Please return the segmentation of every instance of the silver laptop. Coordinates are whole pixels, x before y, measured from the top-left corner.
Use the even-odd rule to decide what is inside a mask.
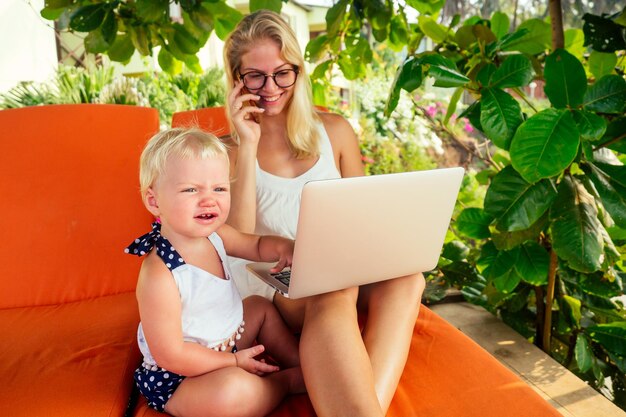
[[[247,269],[288,298],[295,299],[431,270],[436,267],[464,173],[463,168],[447,168],[434,170],[327,180],[311,181],[303,187],[292,267],[276,274],[269,271],[276,263],[249,263]]]

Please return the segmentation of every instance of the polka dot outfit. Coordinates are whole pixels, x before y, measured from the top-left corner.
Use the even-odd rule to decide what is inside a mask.
[[[221,259],[226,279],[220,278],[192,265],[187,264],[167,239],[160,234],[160,224],[156,222],[152,224],[152,231],[136,239],[125,249],[126,253],[142,256],[154,250],[172,273],[181,297],[181,322],[184,340],[200,344],[208,348],[224,352],[236,352],[235,341],[240,338],[243,331],[243,304],[231,276],[226,254],[220,237],[215,233],[208,237]],[[159,367],[151,354],[140,323],[138,330],[138,345],[144,357],[144,363],[134,372],[134,379],[140,391],[148,401],[148,405],[158,411],[163,412],[166,404],[185,377]]]

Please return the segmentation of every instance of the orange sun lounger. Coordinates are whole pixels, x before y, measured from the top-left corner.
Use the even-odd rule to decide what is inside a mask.
[[[69,417],[155,416],[162,415],[148,408],[134,388],[132,372],[141,363],[136,343],[136,332],[139,319],[134,292],[140,262],[122,252],[129,240],[147,230],[152,219],[141,203],[138,184],[138,159],[144,142],[159,129],[157,110],[128,106],[84,104],[34,107],[0,111],[0,196],[0,228],[3,238],[0,253],[2,294],[0,301],[0,378],[4,383],[0,393],[0,414],[16,417],[50,416]],[[522,381],[471,340],[423,306],[413,334],[409,359],[388,415],[396,417],[421,416],[499,417],[504,416],[558,416],[557,412]],[[272,413],[273,417],[311,417],[315,415],[306,395],[290,396]],[[223,118],[212,129],[226,129]]]

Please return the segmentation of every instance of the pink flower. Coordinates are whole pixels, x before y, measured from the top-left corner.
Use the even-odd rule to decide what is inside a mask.
[[[436,107],[431,105],[426,109],[426,113],[432,118],[437,114],[437,109]]]
[[[473,126],[466,120],[465,119],[465,123],[463,129],[468,133],[472,133],[474,130]]]

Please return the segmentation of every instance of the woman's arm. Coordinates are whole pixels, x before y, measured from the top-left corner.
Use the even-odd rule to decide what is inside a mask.
[[[258,96],[251,94],[242,94],[243,83],[238,81],[228,98],[228,105],[230,109],[230,116],[240,144],[231,143],[230,159],[231,167],[231,208],[228,223],[239,230],[249,233],[254,232],[256,221],[256,160],[258,144],[261,132],[259,123],[255,119],[254,114],[261,113],[265,110],[246,103],[256,100]]]
[[[331,143],[336,163],[342,177],[362,176],[365,174],[363,166],[357,137],[352,127],[345,118],[337,114],[329,113],[318,113],[323,122]]]

